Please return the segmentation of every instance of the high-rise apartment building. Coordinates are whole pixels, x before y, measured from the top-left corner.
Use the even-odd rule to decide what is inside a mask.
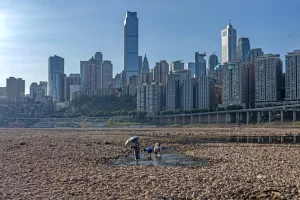
[[[206,76],[206,60],[204,58],[206,55],[206,53],[200,54],[199,52],[195,52],[195,74],[196,74],[195,78],[199,79],[200,77],[205,76]]]
[[[250,49],[250,44],[249,39],[245,37],[241,37],[241,39],[240,37],[238,41],[237,52],[237,59],[239,59],[243,62],[241,63],[246,63],[248,60],[248,56]]]
[[[113,70],[113,64],[108,60],[104,60],[102,64],[102,83],[101,88],[107,88],[111,87],[112,82]]]
[[[30,86],[30,98],[36,101],[42,101],[44,100],[46,95],[47,95],[47,82],[45,81],[40,81],[40,84],[38,84],[35,82],[33,82]]]
[[[6,79],[6,97],[8,102],[18,102],[20,101],[23,96],[24,98],[25,92],[25,80],[21,80],[23,79],[21,78],[8,77],[10,78]]]
[[[286,61],[286,65],[285,82],[285,99],[290,101],[293,100],[297,100],[297,102],[300,98],[300,50],[294,50],[293,52],[289,52],[285,57]]]
[[[236,53],[237,34],[236,36],[237,32],[236,31],[231,24],[230,22],[229,24],[225,29],[221,31],[222,47],[222,63],[228,62],[236,59]]]
[[[184,68],[184,63],[180,60],[176,61],[171,62],[171,71],[183,70]]]
[[[203,76],[198,79],[198,106],[196,106],[200,109],[204,109],[215,108],[217,107],[216,100],[215,83],[214,79],[207,76]]]
[[[253,48],[255,49],[250,49],[248,53],[248,61],[254,63],[256,58],[264,55],[264,54],[261,48]]]
[[[54,55],[55,56],[50,56],[48,60],[48,75],[49,91],[48,89],[49,94],[53,99],[53,101],[58,102],[63,101],[64,95],[64,58]]]
[[[122,79],[121,74],[118,74],[118,73],[114,76],[116,77],[112,79],[112,88],[121,88],[122,86]]]
[[[279,54],[266,54],[264,55],[256,58],[255,61],[255,102],[257,103],[270,102],[275,102],[280,100],[281,96],[280,85],[281,87],[282,69],[282,62]]]
[[[223,74],[222,95],[222,101],[223,105],[240,105],[244,107],[248,107],[248,70],[245,65],[244,66],[240,60],[235,60],[230,62],[224,63],[222,70]]]
[[[153,71],[154,71],[153,77],[155,82],[164,84],[164,86],[167,82],[167,76],[169,72],[169,64],[164,60],[159,61],[161,62],[157,62],[155,66]]]
[[[78,86],[81,86],[81,79],[80,74],[72,74],[72,72],[69,76],[65,76],[64,79],[64,99],[67,100],[71,100],[72,96],[71,90],[70,86],[72,85],[74,89],[74,85],[76,85],[80,88],[82,88]]]
[[[183,86],[182,91],[182,95],[183,93],[182,100],[182,109],[185,110],[189,110],[193,109],[193,90],[192,79],[190,78],[188,78],[184,80],[183,79],[182,88]]]
[[[129,95],[131,96],[135,96],[137,93],[138,79],[139,81],[138,76],[132,76],[130,77],[129,77],[128,92]]]
[[[83,85],[85,86],[81,89],[86,90],[92,90],[97,88],[97,86],[99,86],[99,80],[100,82],[100,87],[101,85],[101,79],[100,77],[100,81],[97,76],[97,69],[101,68],[101,64],[97,62],[97,60],[92,57],[89,61],[85,62],[84,61],[83,70],[83,76],[85,77],[81,77],[84,79]],[[98,81],[98,84],[97,83]]]
[[[85,88],[84,83],[84,76],[85,78],[84,73],[84,65],[88,63],[88,61],[80,61],[80,69],[81,83],[81,89],[84,89]]]
[[[129,81],[129,77],[134,76],[138,76],[139,74],[139,68],[138,47],[138,23],[137,12],[131,12],[127,11],[124,23],[124,69],[126,80],[127,83]]]
[[[196,78],[196,74],[195,63],[193,62],[188,62],[188,69],[189,69],[191,74],[191,78]]]
[[[0,100],[2,100],[6,99],[6,87],[0,87]]]

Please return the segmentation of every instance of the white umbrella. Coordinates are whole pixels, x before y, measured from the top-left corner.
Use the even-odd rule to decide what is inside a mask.
[[[125,146],[126,145],[131,141],[135,139],[139,139],[139,136],[134,136],[130,138],[125,142]]]

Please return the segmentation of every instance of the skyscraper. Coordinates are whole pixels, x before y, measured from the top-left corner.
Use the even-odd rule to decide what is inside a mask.
[[[80,74],[72,74],[72,73],[68,76],[64,77],[64,98],[65,100],[69,100],[72,99],[71,85],[74,89],[74,85],[77,85],[78,88],[81,84],[81,79]]]
[[[153,74],[154,80],[155,82],[164,84],[164,86],[167,82],[167,77],[169,70],[169,64],[164,60],[159,61],[161,62],[157,62],[155,67],[154,68],[154,76]]]
[[[129,81],[129,77],[134,76],[132,75],[138,76],[139,74],[139,69],[138,48],[138,23],[137,12],[131,12],[127,11],[124,23],[124,69],[126,80],[128,83]]]
[[[216,98],[215,85],[215,81],[214,79],[207,76],[203,76],[198,79],[198,108],[201,109],[208,109],[213,107],[217,107],[216,104]]]
[[[196,76],[195,63],[193,62],[188,62],[188,69],[189,69],[191,74],[191,78],[196,78]]]
[[[143,57],[142,56],[138,56],[138,75],[140,75],[142,70],[143,61]]]
[[[257,103],[268,102],[275,102],[280,100],[281,96],[280,85],[281,87],[282,69],[282,62],[279,54],[266,54],[264,55],[256,58],[255,61],[255,102]]]
[[[102,76],[102,68],[103,56],[102,52],[96,52],[94,57],[97,63],[96,70],[96,82],[97,88],[102,88],[102,80],[103,82],[102,78],[103,74]]]
[[[236,31],[231,24],[231,21],[228,26],[223,30],[221,31],[222,45],[222,63],[228,62],[233,60],[236,59],[236,41],[237,43]]]
[[[100,80],[100,86],[101,84],[101,76],[99,81],[99,78],[98,80],[96,79],[100,77],[97,77],[97,69],[101,68],[100,62],[99,64],[97,61],[93,56],[89,61],[84,62],[83,69],[83,77],[82,77],[84,80],[83,85],[85,86],[81,89],[85,90],[89,90],[96,89],[99,82]]]
[[[102,88],[107,88],[111,87],[112,81],[113,68],[113,64],[108,60],[104,60],[102,66]]]
[[[216,54],[214,52],[213,54],[209,56],[209,62],[208,60],[209,64],[209,68],[210,70],[214,70],[215,68],[218,64],[218,58]]]
[[[285,96],[286,100],[299,100],[300,98],[300,50],[295,50],[292,52],[290,52],[285,56],[286,60],[286,65],[285,84]]]
[[[248,57],[248,61],[254,63],[255,59],[260,56],[263,56],[264,54],[261,48],[256,48],[249,50]]]
[[[54,56],[49,57],[48,62],[48,74],[49,92],[49,96],[52,96],[54,102],[55,101],[56,102],[63,101],[64,95],[64,58],[54,55]]]
[[[150,71],[148,59],[147,60],[146,53],[143,60],[143,61],[141,73],[140,78],[140,84],[145,83],[150,83],[153,79],[153,73],[151,72]]]
[[[206,55],[206,53],[200,54],[199,52],[195,52],[195,74],[196,74],[195,78],[199,79],[200,77],[205,76],[206,76],[206,60],[204,58]]]
[[[10,78],[6,79],[6,92],[7,101],[10,102],[16,102],[20,101],[20,98],[24,97],[25,93],[25,80],[21,80],[23,79],[21,78],[8,77]]]
[[[249,39],[245,37],[241,37],[241,39],[240,37],[238,41],[237,52],[237,59],[239,59],[243,62],[241,63],[246,63],[248,60],[248,56],[250,49],[250,44]]]

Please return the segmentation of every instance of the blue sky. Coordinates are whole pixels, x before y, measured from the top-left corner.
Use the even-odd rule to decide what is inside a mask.
[[[265,53],[279,53],[283,60],[286,53],[295,49],[300,49],[300,23],[299,0],[229,0],[225,1],[221,0],[204,1],[200,0],[0,0],[0,87],[5,85],[7,77],[11,76],[24,78],[26,82],[26,90],[28,94],[30,83],[47,80],[48,62],[48,57],[55,54],[65,58],[65,74],[78,73],[80,60],[88,60],[97,51],[101,51],[104,55],[104,59],[111,60],[114,66],[114,74],[123,70],[123,26],[126,11],[137,11],[139,19],[139,54],[143,56],[146,52],[151,69],[158,60],[167,60],[169,63],[174,60],[182,60],[186,63],[194,61],[194,51],[205,52],[209,55],[215,51],[220,59],[221,45],[221,30],[225,28],[230,18],[233,26],[237,31],[238,37],[249,37],[251,48],[261,47]]]

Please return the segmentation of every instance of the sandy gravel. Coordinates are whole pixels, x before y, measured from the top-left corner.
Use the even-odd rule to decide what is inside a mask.
[[[162,129],[126,130],[117,129],[113,130],[99,130],[17,129],[12,130],[6,129],[0,130],[0,199],[269,199],[300,199],[300,145],[278,144],[274,145],[262,144],[183,144],[187,137],[196,138],[207,134],[214,136],[225,134],[245,135],[250,134],[267,135],[267,133],[278,134],[297,134],[297,129],[280,130],[272,129],[245,129],[236,128],[232,129]],[[164,142],[166,146],[175,147],[180,152],[189,156],[208,159],[211,164],[207,167],[155,167],[147,168],[143,166],[119,167],[109,166],[107,162],[129,154],[130,150],[124,147],[125,140],[131,135],[141,135],[141,143],[142,147],[156,141]]]

